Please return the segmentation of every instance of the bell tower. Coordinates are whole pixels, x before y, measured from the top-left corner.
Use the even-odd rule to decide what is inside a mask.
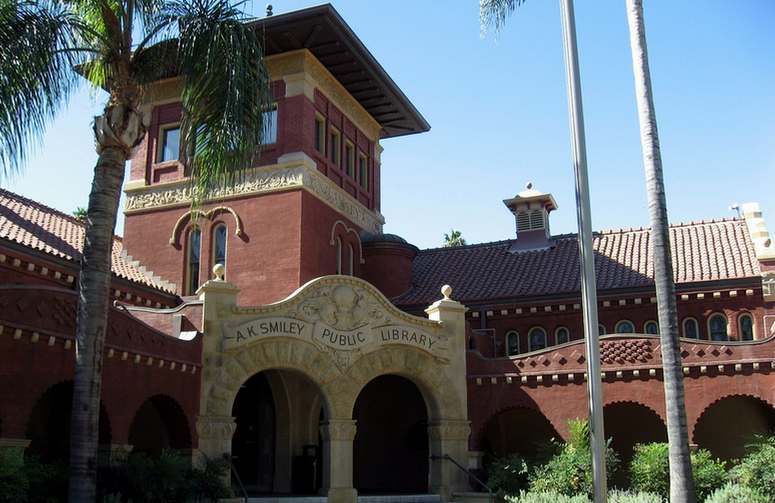
[[[200,285],[210,278],[214,264],[223,264],[227,280],[240,288],[242,304],[268,303],[283,298],[308,281],[328,273],[361,276],[365,260],[361,240],[363,235],[380,234],[384,221],[380,212],[381,140],[429,130],[429,125],[332,6],[325,5],[251,21],[251,26],[265,34],[265,61],[271,76],[274,107],[266,112],[270,125],[268,140],[254,166],[249,167],[239,182],[222,190],[199,208],[191,210],[188,173],[180,158],[180,80],[174,76],[150,86],[143,107],[150,125],[145,140],[134,154],[126,189],[124,246],[128,254],[160,277],[175,284],[179,295],[194,295]]]

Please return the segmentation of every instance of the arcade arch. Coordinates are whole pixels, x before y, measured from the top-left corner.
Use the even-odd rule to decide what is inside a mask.
[[[182,408],[177,401],[167,395],[155,395],[144,401],[136,412],[129,429],[128,441],[133,448],[133,452],[141,452],[152,455],[159,455],[162,450],[169,449],[183,450],[192,448],[191,436],[187,418]]]
[[[611,440],[611,447],[619,456],[622,467],[627,467],[632,459],[635,446],[640,443],[667,442],[667,434],[666,427],[662,419],[654,410],[640,403],[626,401],[610,403],[604,407],[604,430],[606,438]],[[624,485],[627,481],[627,470],[619,470],[616,482]]]
[[[510,454],[518,454],[529,458],[538,455],[544,446],[552,439],[560,439],[561,437],[549,420],[538,409],[523,407],[517,407],[504,410],[491,417],[484,426],[481,441],[483,450],[490,455],[498,457]]]
[[[693,434],[693,441],[702,448],[708,449],[714,456],[726,461],[742,457],[745,452],[745,446],[750,443],[755,435],[775,432],[775,408],[769,403],[757,397],[746,395],[731,395],[720,399],[708,406],[699,417],[694,427]]]

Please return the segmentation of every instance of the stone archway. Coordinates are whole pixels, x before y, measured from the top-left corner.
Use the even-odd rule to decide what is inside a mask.
[[[775,432],[775,407],[761,398],[749,395],[729,395],[714,402],[705,409],[696,422],[693,431],[693,440],[698,446],[709,450],[713,456],[725,460],[729,460],[742,457],[745,452],[745,446],[751,442],[755,435]]]
[[[485,423],[482,434],[482,447],[487,457],[499,457],[511,454],[518,454],[527,458],[532,458],[539,454],[553,438],[560,439],[560,435],[546,416],[539,409],[523,407],[515,407],[498,412]]]
[[[136,412],[130,426],[128,440],[134,451],[154,455],[160,454],[162,450],[171,449],[182,451],[191,449],[192,445],[188,421],[182,408],[177,401],[167,395],[155,395],[144,401]]]

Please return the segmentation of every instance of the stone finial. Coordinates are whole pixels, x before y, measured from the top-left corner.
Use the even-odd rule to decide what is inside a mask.
[[[215,277],[216,282],[217,281],[224,281],[225,270],[225,266],[220,263],[216,263],[213,267],[212,271]]]
[[[444,298],[444,300],[451,300],[450,297],[452,293],[452,287],[449,285],[445,285],[441,287],[441,292]]]

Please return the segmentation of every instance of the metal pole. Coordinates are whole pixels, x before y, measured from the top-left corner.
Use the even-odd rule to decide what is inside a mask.
[[[607,493],[605,454],[605,440],[603,422],[602,389],[600,362],[596,287],[587,166],[584,125],[574,15],[573,0],[560,0],[563,26],[564,51],[565,57],[573,163],[574,163],[579,248],[580,252],[583,315],[587,362],[587,370],[589,397],[589,421],[595,503],[606,503]]]

